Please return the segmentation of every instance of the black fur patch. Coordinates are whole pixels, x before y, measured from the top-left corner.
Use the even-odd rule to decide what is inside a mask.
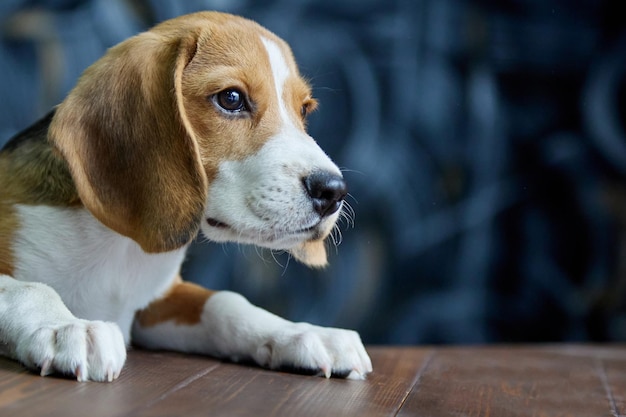
[[[46,137],[49,126],[55,113],[55,109],[52,109],[48,114],[29,127],[18,133],[14,136],[3,146],[2,151],[11,151],[17,148],[24,143],[33,140],[41,139]]]

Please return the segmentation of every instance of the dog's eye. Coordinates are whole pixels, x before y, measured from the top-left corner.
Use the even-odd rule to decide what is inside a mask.
[[[315,110],[317,106],[317,101],[314,99],[310,98],[306,100],[305,100],[301,107],[300,112],[302,119],[306,119],[306,118],[311,112]]]
[[[215,95],[215,100],[218,106],[224,110],[231,113],[236,113],[247,110],[246,106],[246,102],[244,94],[240,91],[236,89],[228,89],[220,92]]]

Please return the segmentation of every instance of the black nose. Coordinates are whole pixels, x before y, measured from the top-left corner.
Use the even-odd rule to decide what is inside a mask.
[[[311,197],[315,211],[322,217],[330,215],[334,213],[339,209],[344,198],[347,193],[347,186],[344,180],[341,176],[331,173],[320,171],[311,174],[303,179],[304,186],[309,196]]]

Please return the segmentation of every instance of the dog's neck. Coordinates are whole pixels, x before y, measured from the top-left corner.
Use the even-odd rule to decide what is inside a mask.
[[[29,128],[19,133],[10,140],[0,152],[0,196],[3,200],[24,204],[41,204],[55,206],[73,206],[80,205],[80,199],[66,163],[59,153],[55,151],[48,139],[48,129],[54,114],[54,109],[38,122]]]

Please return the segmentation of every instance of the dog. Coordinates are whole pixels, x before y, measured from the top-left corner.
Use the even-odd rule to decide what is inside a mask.
[[[300,75],[289,46],[272,32],[245,18],[214,12],[200,12],[168,20],[109,49],[105,55],[86,70],[68,96],[45,117],[10,140],[0,152],[0,337],[3,354],[44,375],[64,374],[82,381],[112,381],[120,375],[131,342],[139,347],[203,354],[226,360],[252,362],[269,369],[360,379],[372,371],[372,364],[357,332],[290,322],[249,303],[242,295],[227,291],[212,291],[181,279],[179,272],[187,248],[199,232],[212,242],[234,241],[287,252],[310,267],[323,267],[327,261],[325,242],[345,205],[346,184],[339,169],[306,132],[306,116],[317,106],[309,85]]]

